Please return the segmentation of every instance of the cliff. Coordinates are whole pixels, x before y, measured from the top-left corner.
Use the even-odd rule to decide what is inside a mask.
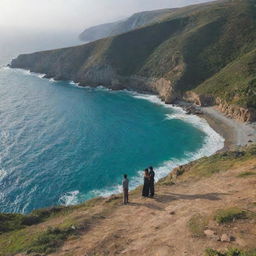
[[[79,37],[81,41],[89,42],[93,41],[107,37],[113,36],[127,32],[144,26],[149,24],[152,23],[160,21],[173,11],[176,9],[163,9],[161,10],[148,11],[137,13],[126,19],[117,21],[117,22],[103,24],[91,27],[84,30],[79,36]]]
[[[52,77],[57,80],[73,80],[83,86],[87,85],[94,86],[102,85],[112,89],[127,89],[158,94],[166,103],[171,103],[177,99],[186,99],[201,105],[218,105],[220,110],[232,117],[244,122],[256,121],[256,76],[256,56],[255,52],[256,34],[256,0],[250,0],[226,0],[182,8],[167,12],[162,20],[132,31],[103,39],[80,46],[22,55],[12,61],[11,67],[28,69],[34,72],[45,73],[47,77]]]
[[[116,195],[106,198],[96,198],[80,205],[36,210],[28,215],[14,214],[0,214],[0,256],[15,255],[20,256],[31,255],[86,256],[105,255],[112,256],[117,255],[132,256],[136,255],[147,256],[167,256],[171,255],[176,256],[186,255],[195,256],[256,256],[256,239],[256,214],[255,190],[256,176],[256,145],[203,158],[187,165],[178,167],[165,178],[156,183],[156,195],[154,199],[141,197],[141,187],[130,193],[130,201],[129,205],[123,205],[121,195]]]

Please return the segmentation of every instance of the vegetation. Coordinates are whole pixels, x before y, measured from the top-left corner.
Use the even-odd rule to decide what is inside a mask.
[[[243,172],[238,175],[237,177],[243,178],[246,177],[256,175],[256,173],[255,172],[247,171],[248,172]]]
[[[254,250],[246,251],[232,248],[227,250],[226,252],[220,252],[216,250],[209,248],[205,250],[205,256],[256,256],[256,249]]]
[[[57,228],[48,228],[47,230],[39,234],[36,238],[31,244],[31,245],[27,251],[29,253],[33,252],[44,253],[50,253],[54,251],[60,246],[61,246],[64,241],[71,235],[75,233],[74,229],[70,228],[63,229]]]
[[[244,210],[234,207],[232,208],[230,208],[218,210],[214,217],[215,220],[220,224],[228,223],[230,222],[234,222],[234,221],[239,219],[243,219],[247,218],[247,212]]]
[[[208,219],[203,216],[199,214],[195,214],[197,215],[192,216],[188,223],[189,230],[190,230],[193,236],[198,237],[203,237],[204,235],[204,230],[205,230],[208,223]]]

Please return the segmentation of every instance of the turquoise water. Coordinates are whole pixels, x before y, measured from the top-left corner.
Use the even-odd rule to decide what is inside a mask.
[[[34,209],[59,204],[74,204],[98,195],[106,195],[119,191],[122,174],[127,173],[130,178],[132,188],[142,182],[140,171],[149,165],[156,166],[157,179],[164,176],[176,165],[204,155],[213,153],[218,147],[219,139],[218,135],[196,117],[185,115],[181,109],[162,106],[155,96],[144,96],[126,92],[113,92],[102,89],[80,89],[68,82],[56,82],[41,78],[26,71],[0,68],[0,187],[0,211],[9,212],[29,212]],[[212,149],[207,148],[210,142]]]

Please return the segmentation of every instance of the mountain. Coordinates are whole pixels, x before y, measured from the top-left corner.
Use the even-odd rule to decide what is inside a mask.
[[[103,85],[112,89],[127,89],[157,94],[167,103],[172,103],[178,99],[184,99],[203,106],[216,105],[226,114],[243,122],[256,120],[256,13],[256,0],[226,0],[180,8],[170,12],[163,20],[116,36],[106,38],[80,46],[21,55],[12,61],[10,67],[28,69],[34,72],[45,73],[47,77],[52,77],[57,80],[73,80],[83,86],[94,86]]]
[[[103,24],[91,27],[83,31],[79,36],[80,40],[82,41],[89,42],[104,38],[106,37],[113,36],[124,33],[137,28],[159,21],[172,12],[175,9],[161,9],[163,10],[148,11],[137,13],[126,19],[111,23]]]

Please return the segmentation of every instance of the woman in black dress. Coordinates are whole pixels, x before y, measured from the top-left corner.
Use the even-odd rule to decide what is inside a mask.
[[[144,172],[144,183],[142,192],[142,196],[147,197],[149,196],[149,191],[150,181],[150,177],[148,169],[145,169]]]

